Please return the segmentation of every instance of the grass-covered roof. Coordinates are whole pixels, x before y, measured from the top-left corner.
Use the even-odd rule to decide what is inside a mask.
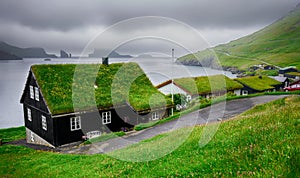
[[[287,73],[288,75],[295,76],[300,76],[300,72],[291,72]]]
[[[235,79],[244,85],[248,86],[249,87],[258,91],[263,91],[267,90],[274,89],[274,86],[282,84],[280,82],[267,76],[254,76],[250,77],[246,77]]]
[[[74,112],[74,110],[85,110],[97,108],[98,109],[105,109],[110,108],[116,105],[128,103],[137,111],[145,110],[156,107],[162,107],[171,103],[165,96],[156,89],[138,64],[134,63],[118,63],[107,65],[95,64],[66,64],[44,65],[36,65],[32,66],[32,70],[36,78],[46,102],[52,114],[58,114]]]
[[[175,79],[174,82],[180,87],[191,94],[204,94],[228,90],[228,91],[231,90],[240,89],[244,87],[239,83],[223,75],[217,75],[213,76],[205,76],[190,78],[185,78]]]

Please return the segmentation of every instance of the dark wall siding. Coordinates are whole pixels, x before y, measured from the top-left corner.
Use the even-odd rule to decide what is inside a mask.
[[[23,105],[24,116],[24,120],[25,126],[37,134],[48,142],[53,145],[54,143],[53,122],[51,116],[51,115],[44,113],[26,104]],[[42,127],[42,115],[46,117],[47,126],[47,130],[44,130]],[[30,108],[31,110],[31,115],[32,121],[29,121],[28,119],[27,108]]]
[[[82,141],[83,136],[87,134],[87,132],[94,131],[101,131],[101,133],[106,133],[120,131],[124,128],[131,128],[136,124],[149,122],[151,114],[147,115],[148,114],[138,115],[135,113],[129,112],[126,107],[117,110],[120,112],[115,111],[114,109],[96,112],[82,113],[75,116],[81,116],[81,130],[71,131],[71,123],[70,118],[76,115],[69,115],[58,117],[53,118],[54,123],[55,139],[55,146],[58,146],[78,141]],[[111,111],[111,123],[107,124],[102,124],[102,112],[106,112]],[[158,112],[161,118],[169,116],[169,108],[167,111],[163,110],[155,111]],[[120,113],[120,116],[117,114]]]
[[[54,123],[55,137],[55,146],[58,146],[82,140],[83,133],[82,130],[79,130],[71,131],[70,120],[71,117],[75,117],[73,116],[65,116],[63,117],[53,118]]]

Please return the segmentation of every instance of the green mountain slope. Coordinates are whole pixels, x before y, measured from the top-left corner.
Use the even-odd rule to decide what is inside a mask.
[[[275,65],[280,67],[295,66],[300,70],[300,3],[296,8],[287,15],[268,26],[252,34],[226,44],[219,45],[213,48],[184,56],[178,59],[178,62],[191,65],[200,65],[204,60],[204,65],[208,63],[212,66],[216,63],[216,58],[220,61],[222,66],[236,66],[240,68],[246,68],[252,65],[264,63]]]

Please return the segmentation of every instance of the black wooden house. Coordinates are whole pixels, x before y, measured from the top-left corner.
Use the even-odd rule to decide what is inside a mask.
[[[117,64],[104,65],[88,64],[81,64],[77,65],[73,64],[41,65],[37,65],[31,66],[21,99],[23,106],[27,140],[30,143],[46,145],[51,147],[55,147],[75,142],[81,141],[86,138],[91,138],[105,133],[124,130],[132,127],[137,124],[159,119],[169,116],[170,110],[172,103],[161,93],[155,88],[139,66],[135,63],[130,63],[122,64]],[[121,90],[116,92],[117,97],[117,101],[113,103],[111,94],[113,96],[112,87],[118,80],[113,77],[121,70],[127,72],[119,76],[125,77],[115,85]],[[74,82],[74,74],[77,66],[84,66],[84,77],[88,77],[78,83]],[[78,97],[74,99],[74,88],[77,84],[82,88],[82,98]],[[87,90],[93,89],[94,100],[88,100],[86,96]],[[96,73],[95,78],[89,76],[95,74],[88,70],[92,68],[99,68],[99,72]],[[154,96],[159,96],[150,107],[149,100]],[[122,86],[129,85],[130,91],[126,93]],[[74,102],[79,103],[76,109]],[[125,80],[131,77],[135,80]]]

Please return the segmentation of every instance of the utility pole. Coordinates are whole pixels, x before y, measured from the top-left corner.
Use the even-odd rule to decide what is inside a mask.
[[[171,62],[172,60],[171,65],[172,65],[171,76],[171,90],[172,104],[174,104],[174,99],[173,88],[174,84],[173,75],[173,70],[174,56],[174,50],[172,47],[172,55]],[[173,116],[174,111],[174,107],[172,107],[171,110],[171,115]]]

